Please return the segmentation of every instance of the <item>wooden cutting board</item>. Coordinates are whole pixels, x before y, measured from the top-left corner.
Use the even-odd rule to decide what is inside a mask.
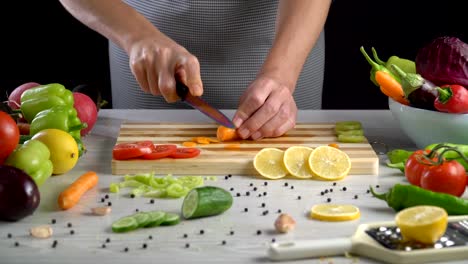
[[[334,123],[298,123],[296,127],[280,138],[268,138],[257,141],[245,140],[237,141],[236,148],[232,149],[233,142],[202,144],[196,145],[202,150],[197,158],[181,159],[166,158],[158,160],[112,160],[112,174],[117,175],[154,172],[156,174],[191,175],[258,175],[253,166],[253,158],[258,151],[266,147],[274,147],[284,150],[291,146],[302,145],[312,147],[338,142],[334,132]],[[180,146],[185,141],[190,141],[195,137],[208,137],[216,139],[217,124],[205,123],[161,123],[125,122],[121,124],[119,135],[116,143],[150,140],[157,144],[176,144]],[[349,175],[378,175],[379,159],[369,142],[364,143],[338,143],[341,150],[345,151],[350,157],[352,165]]]

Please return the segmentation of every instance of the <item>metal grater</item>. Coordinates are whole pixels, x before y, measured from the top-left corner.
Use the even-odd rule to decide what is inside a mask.
[[[410,251],[420,249],[428,249],[432,248],[437,249],[450,247],[465,246],[468,244],[468,221],[466,220],[456,222],[452,222],[448,224],[445,234],[434,244],[426,244],[409,241],[403,241],[399,228],[394,226],[383,226],[369,229],[364,231],[370,236],[380,243],[383,246],[389,249],[404,251]]]

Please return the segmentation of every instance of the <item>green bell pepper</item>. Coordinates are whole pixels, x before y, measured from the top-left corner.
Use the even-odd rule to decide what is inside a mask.
[[[30,135],[33,135],[44,129],[51,129],[49,128],[59,129],[69,133],[72,137],[80,139],[80,130],[87,127],[87,123],[82,123],[77,114],[76,109],[72,106],[57,105],[51,108],[42,111],[38,113],[31,123],[30,128]]]
[[[58,105],[67,106],[74,106],[74,99],[72,91],[66,89],[63,85],[56,83],[41,85],[25,91],[22,95],[20,100],[21,104],[20,108],[23,116],[29,124],[38,113],[42,111]]]
[[[50,159],[50,152],[48,148],[45,144],[38,140],[28,140],[22,145],[21,145],[11,153],[5,162],[6,165],[9,165],[20,169],[27,173],[34,180],[39,187],[52,175],[53,165]]]

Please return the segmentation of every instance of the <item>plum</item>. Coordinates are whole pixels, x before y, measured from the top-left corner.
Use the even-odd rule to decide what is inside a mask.
[[[0,165],[0,220],[7,221],[19,221],[27,216],[32,215],[39,205],[40,201],[40,195],[38,187],[32,178],[26,173],[24,171],[14,167],[6,165]]]

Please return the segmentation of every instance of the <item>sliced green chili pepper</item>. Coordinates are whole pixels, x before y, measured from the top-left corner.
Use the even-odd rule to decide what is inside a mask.
[[[397,211],[414,206],[423,205],[429,205],[438,206],[444,208],[449,215],[464,215],[468,214],[468,200],[454,196],[449,194],[430,191],[414,185],[395,184],[387,193],[377,194],[370,185],[370,190],[373,196],[387,202],[387,205]]]

